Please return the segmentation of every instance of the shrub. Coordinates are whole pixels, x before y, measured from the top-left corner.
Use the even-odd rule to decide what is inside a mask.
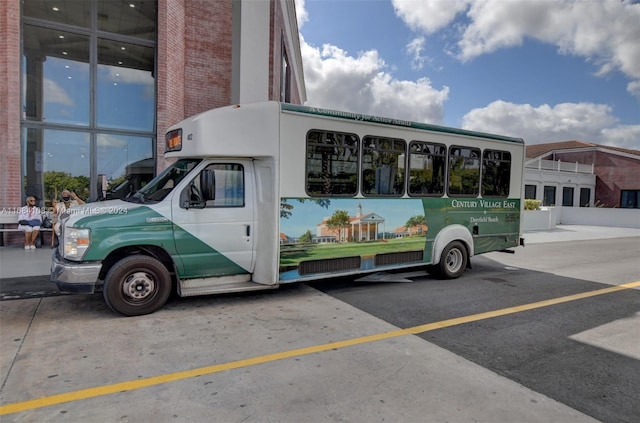
[[[526,210],[540,210],[541,200],[529,199],[525,199],[524,208]]]

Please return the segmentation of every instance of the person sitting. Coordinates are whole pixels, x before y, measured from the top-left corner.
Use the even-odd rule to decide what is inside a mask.
[[[35,244],[42,222],[42,217],[40,209],[36,205],[36,198],[30,195],[26,200],[26,205],[21,208],[18,218],[18,222],[19,224],[18,229],[24,232],[25,236],[25,242],[24,249],[27,250],[36,249]]]

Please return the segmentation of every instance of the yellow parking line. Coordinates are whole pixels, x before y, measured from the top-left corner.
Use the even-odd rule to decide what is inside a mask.
[[[172,373],[141,379],[128,381],[69,392],[0,406],[0,415],[4,415],[64,403],[122,392],[145,388],[157,385],[249,366],[336,349],[412,334],[417,334],[448,327],[516,313],[606,294],[633,288],[640,287],[640,281],[586,292],[497,310],[460,317],[398,330],[335,342],[254,357],[206,367]]]

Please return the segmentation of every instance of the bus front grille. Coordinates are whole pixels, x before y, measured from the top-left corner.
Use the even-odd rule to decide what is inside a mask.
[[[375,266],[383,266],[390,265],[413,262],[419,262],[423,260],[423,251],[422,250],[418,251],[412,251],[392,253],[378,254],[375,257]]]
[[[358,270],[361,266],[361,258],[357,256],[353,257],[349,257],[321,260],[312,260],[299,263],[298,274],[303,275],[322,273],[337,272],[349,270]]]

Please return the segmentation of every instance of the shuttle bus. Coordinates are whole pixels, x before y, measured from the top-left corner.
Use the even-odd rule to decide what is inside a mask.
[[[440,278],[458,278],[470,264],[470,257],[486,252],[507,250],[521,245],[522,184],[525,147],[522,139],[361,114],[274,102],[227,106],[199,114],[170,127],[165,138],[165,157],[175,161],[136,193],[124,199],[88,204],[68,211],[61,226],[60,243],[53,256],[51,279],[63,291],[81,293],[101,291],[110,309],[127,316],[151,313],[162,307],[171,293],[187,296],[276,288],[281,284],[347,276],[372,277],[423,268]]]

